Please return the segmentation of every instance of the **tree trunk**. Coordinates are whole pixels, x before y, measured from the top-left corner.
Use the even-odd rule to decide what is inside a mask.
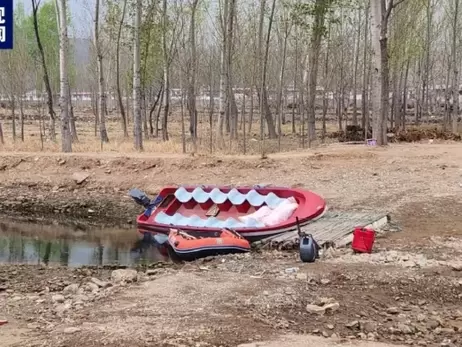
[[[318,71],[320,50],[321,50],[321,44],[324,28],[325,16],[331,0],[316,0],[314,6],[314,12],[315,14],[310,45],[311,50],[308,59],[309,78],[308,87],[308,108],[307,112],[308,126],[308,141],[310,146],[313,140],[316,140],[315,117],[316,88],[317,84]]]
[[[387,140],[386,133],[387,117],[389,96],[388,91],[388,73],[387,30],[388,18],[386,17],[384,0],[371,0],[371,29],[373,73],[372,78],[371,94],[373,114],[373,136],[376,140],[377,145],[387,145]]]
[[[4,142],[4,138],[2,124],[0,120],[0,142],[3,146]]]
[[[449,125],[451,118],[451,103],[450,105],[452,91],[452,87],[450,88],[449,89],[449,84],[451,80],[451,72],[452,60],[451,58],[452,54],[448,54],[448,62],[446,75],[445,102],[445,115],[443,125],[443,130],[446,131],[449,129]]]
[[[241,108],[241,121],[243,132],[243,153],[245,156],[246,152],[246,129],[245,131],[246,123],[246,113],[245,109],[246,105],[246,96],[244,92],[243,95],[243,96]]]
[[[162,138],[164,142],[169,140],[167,125],[168,125],[168,118],[170,109],[170,59],[168,50],[167,45],[167,28],[168,24],[167,11],[167,0],[163,0],[163,6],[162,25],[163,28],[162,37],[163,52],[164,64],[164,115],[162,119]]]
[[[164,84],[163,82],[161,89],[162,91],[160,96],[159,107],[156,116],[155,126],[155,130],[154,137],[156,137],[156,139],[159,135],[159,122],[162,109],[163,102],[165,93],[163,87],[164,89]]]
[[[141,114],[141,79],[140,42],[140,37],[141,13],[142,9],[141,2],[143,0],[136,0],[136,10],[134,22],[134,54],[133,77],[133,103],[134,125],[134,145],[136,150],[143,151],[142,123]]]
[[[400,92],[399,87],[400,89],[399,78],[399,73],[397,65],[393,70],[392,83],[393,87],[392,96],[392,103],[390,119],[390,129],[394,129],[395,124],[395,120],[399,115],[400,99],[399,101],[400,96]]]
[[[146,93],[144,89],[143,90],[141,93],[142,95],[142,102],[141,106],[143,123],[143,131],[145,139],[148,140],[149,138],[148,124],[147,115],[147,110]]]
[[[152,137],[154,134],[154,130],[152,118],[152,117],[153,114],[158,104],[160,109],[161,107],[162,100],[160,104],[159,103],[160,99],[161,101],[161,97],[163,89],[163,84],[162,84],[157,94],[154,102],[150,110],[149,114],[149,118],[150,134]],[[157,118],[156,127],[158,126],[158,116]]]
[[[367,61],[368,53],[367,55],[368,49],[368,42],[369,20],[369,2],[365,8],[365,15],[364,36],[363,59],[363,76],[362,99],[361,103],[362,109],[362,128],[365,129],[365,137],[367,138],[368,129],[366,129],[366,117],[369,118],[368,99],[368,59]]]
[[[453,105],[452,124],[452,132],[457,135],[458,131],[458,127],[459,105],[459,77],[457,53],[457,40],[458,28],[459,6],[459,0],[454,0],[455,4],[454,9],[454,16],[452,28],[452,32],[453,36],[452,41],[452,69],[453,73],[452,88]]]
[[[125,110],[123,103],[122,94],[120,84],[120,47],[121,35],[124,21],[125,17],[126,11],[127,0],[124,0],[123,5],[122,14],[118,29],[117,39],[116,46],[116,85],[118,100],[119,107],[121,115],[122,124],[122,128],[125,138],[129,137],[126,117]]]
[[[224,0],[223,7],[223,15],[220,22],[221,24],[222,39],[221,46],[221,53],[220,58],[221,62],[220,69],[220,97],[218,118],[217,125],[217,140],[221,143],[223,140],[223,117],[225,116],[226,104],[227,75],[226,71],[227,63],[226,65],[227,49],[227,36],[228,16],[229,0]]]
[[[213,86],[214,88],[213,81],[214,83],[213,74],[213,66],[212,62],[213,56],[211,55],[209,63],[209,87],[210,85],[209,94],[209,142],[210,140],[209,146],[209,150],[211,154],[213,151],[213,124],[214,102],[214,93]]]
[[[282,101],[284,85],[284,76],[286,63],[287,47],[288,37],[290,33],[290,28],[288,23],[284,23],[284,27],[283,48],[281,52],[281,63],[279,76],[279,80],[277,100],[277,104],[278,126],[278,132],[279,140],[278,145],[280,151],[280,142],[282,134],[282,126],[281,128],[282,122],[283,112]]]
[[[70,129],[72,141],[73,143],[78,142],[78,136],[75,121],[74,109],[72,101],[72,96],[70,86],[68,88],[68,99],[69,111]]]
[[[410,64],[410,59],[409,57],[406,63],[406,66],[403,85],[403,95],[402,100],[403,98],[403,104],[401,114],[400,128],[403,130],[405,129],[406,123],[407,102],[408,91],[407,88],[408,84],[408,80]]]
[[[12,95],[11,100],[11,106],[12,124],[12,136],[14,143],[16,140],[17,135],[16,130],[16,117],[15,113],[16,107],[16,102],[15,95]]]
[[[92,105],[92,109],[95,117],[94,130],[94,134],[96,138],[98,136],[99,118],[99,112],[98,97],[96,92],[94,91],[92,91],[91,101]]]
[[[227,30],[227,60],[226,64],[227,86],[227,100],[226,119],[228,123],[228,127],[230,132],[230,139],[237,139],[237,126],[238,112],[234,93],[233,88],[233,75],[232,56],[233,50],[234,28],[234,20],[235,14],[236,0],[230,0],[229,7],[228,21]]]
[[[59,4],[60,32],[60,49],[59,53],[60,63],[60,93],[61,125],[62,147],[62,151],[67,153],[72,151],[72,138],[70,129],[68,97],[69,99],[68,66],[68,44],[67,21],[67,17],[66,0],[60,0]]]
[[[355,47],[354,60],[353,83],[353,107],[352,122],[355,127],[358,123],[357,114],[357,84],[359,57],[360,44],[361,28],[361,10],[359,7],[357,11],[358,16],[357,18],[358,24],[357,22],[358,27],[357,32],[355,36],[356,43]]]
[[[426,11],[427,21],[426,32],[425,63],[424,74],[422,84],[422,93],[423,113],[428,121],[429,117],[429,97],[428,99],[429,93],[428,94],[429,86],[429,82],[430,62],[431,40],[432,15],[431,4],[431,0],[427,0],[427,7]]]
[[[24,111],[23,102],[22,98],[19,99],[20,117],[20,137],[22,142],[24,142]]]
[[[181,72],[179,73],[179,77],[181,96],[180,104],[181,112],[181,127],[182,147],[182,153],[185,154],[186,152],[186,144],[185,123],[184,101],[185,98],[183,90],[183,73]],[[192,156],[196,152],[196,148],[195,147]],[[194,137],[192,141],[195,141]]]
[[[70,84],[68,76],[67,75],[67,100],[68,108],[69,130],[72,143],[73,142],[77,142],[78,138],[76,129],[72,99]],[[57,25],[58,32],[61,32],[61,11],[59,3],[58,5],[58,0],[54,1],[55,6]],[[66,41],[67,40],[67,31],[66,34]],[[69,50],[66,48],[66,52]],[[67,48],[68,46],[68,41],[67,42]],[[68,71],[67,74],[68,75]]]
[[[43,77],[46,89],[47,95],[47,100],[48,112],[50,119],[50,128],[49,130],[52,141],[56,141],[55,122],[55,113],[53,109],[53,95],[52,91],[47,67],[46,62],[44,50],[41,41],[39,33],[38,22],[37,14],[40,0],[31,0],[33,13],[33,19],[34,31],[37,44],[39,50],[41,63],[43,71]]]
[[[338,130],[343,132],[343,111],[344,89],[345,83],[344,79],[345,79],[344,65],[345,55],[343,43],[340,47],[340,62],[339,66],[340,70],[340,81],[336,84],[338,85],[337,94],[337,99],[338,101],[337,106]],[[344,25],[343,14],[343,8],[340,13],[341,18],[339,23],[341,32],[343,32]]]
[[[99,104],[99,118],[100,134],[100,138],[102,142],[109,142],[108,134],[107,133],[105,120],[106,104],[106,99],[105,86],[103,64],[103,57],[100,45],[99,34],[99,20],[100,4],[100,0],[96,0],[95,7],[94,32],[94,41],[97,60],[98,89],[99,97],[98,96]]]
[[[323,99],[322,122],[322,135],[321,139],[323,144],[325,141],[325,137],[327,132],[326,127],[326,119],[328,108],[328,104],[329,98],[328,100],[329,72],[329,60],[330,44],[330,40],[331,26],[329,23],[328,30],[327,44],[325,56],[324,77],[324,88]]]
[[[130,105],[129,100],[130,102],[130,92],[128,84],[128,82],[126,88],[125,103],[126,117],[127,129],[130,125]],[[131,94],[133,97],[133,91],[132,89]]]
[[[256,84],[256,79],[257,67],[255,61],[253,61],[253,66],[251,79],[251,83],[249,88],[250,92],[250,108],[249,112],[248,129],[248,134],[250,135],[252,131],[252,127],[254,112],[254,87]]]
[[[250,103],[249,118],[248,133],[251,134],[252,128],[253,119],[254,111],[254,94],[255,76],[255,69],[252,78],[252,82],[249,89],[250,89]]]
[[[267,90],[266,85],[267,71],[269,51],[271,32],[273,21],[275,9],[275,0],[273,0],[266,39],[265,52],[261,57],[261,91],[259,96],[260,98],[260,111],[261,115],[264,115],[266,121],[268,132],[269,139],[273,139],[277,138],[277,134],[275,128],[273,119],[270,108],[269,109]],[[262,8],[260,16],[261,21],[260,26],[261,32],[259,33],[260,39],[260,53],[262,50],[262,41],[264,14],[266,0],[262,0]],[[263,129],[263,123],[261,119],[262,125],[262,131]]]
[[[421,87],[422,87],[420,82],[422,78],[421,56],[418,57],[417,66],[417,71],[416,75],[417,77],[414,84],[415,86],[415,110],[414,108],[415,116],[415,121],[416,125],[419,125],[421,120]]]
[[[196,97],[196,69],[197,65],[196,34],[195,24],[196,16],[196,12],[199,0],[192,0],[191,8],[190,27],[189,37],[190,41],[190,61],[189,72],[188,95],[188,107],[190,122],[189,130],[193,142],[194,150],[196,152],[197,126],[197,120]]]
[[[295,62],[294,73],[293,84],[294,88],[293,92],[292,109],[292,120],[291,118],[292,126],[292,134],[296,134],[295,114],[295,110],[300,108],[297,107],[298,103],[297,93],[299,77],[298,75],[299,57],[299,39],[298,35],[296,35],[295,40]]]

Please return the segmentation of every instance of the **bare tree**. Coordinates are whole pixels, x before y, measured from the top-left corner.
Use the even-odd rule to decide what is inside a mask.
[[[135,149],[139,151],[143,151],[142,121],[141,116],[141,79],[140,42],[140,31],[141,13],[142,9],[141,4],[141,0],[136,0],[136,9],[134,27],[134,45],[133,82],[133,102],[134,124],[134,139]]]
[[[388,24],[391,13],[394,8],[405,0],[398,0],[395,4],[393,0],[371,0],[371,28],[373,72],[371,90],[372,107],[373,111],[373,136],[376,140],[378,145],[387,145],[387,127],[389,107],[389,77],[388,54]]]
[[[263,53],[263,36],[264,16],[266,8],[266,0],[261,0],[260,11],[260,18],[258,38],[258,55],[260,59],[259,62],[260,88],[257,88],[260,100],[260,106],[261,138],[263,141],[264,127],[263,120],[265,120],[267,125],[268,133],[270,139],[275,139],[277,136],[271,111],[269,107],[267,89],[266,84],[268,60],[271,30],[274,16],[275,4],[274,0],[272,6],[266,39],[265,51]]]
[[[310,45],[311,50],[308,59],[309,78],[308,87],[308,139],[310,145],[312,141],[316,139],[315,118],[315,110],[316,90],[318,73],[320,50],[321,52],[321,44],[325,29],[325,16],[333,0],[316,0],[314,6],[314,23],[312,29],[312,33]]]
[[[194,152],[197,151],[196,145],[197,133],[197,120],[196,97],[196,78],[197,60],[196,37],[196,12],[199,0],[192,0],[191,7],[189,41],[190,39],[190,54],[188,76],[189,74],[188,93],[188,108],[189,112],[190,124],[189,129],[191,137],[193,141],[194,148]]]
[[[352,119],[353,125],[358,125],[357,112],[357,81],[358,75],[359,53],[360,48],[361,28],[361,21],[362,15],[360,6],[357,10],[357,30],[355,34],[355,46],[354,61],[353,84],[353,112]]]
[[[69,86],[68,81],[68,44],[67,19],[66,0],[60,0],[59,4],[60,34],[60,49],[59,53],[60,63],[60,98],[61,120],[62,152],[72,152],[72,138],[70,130],[69,111],[69,107],[68,102],[69,94],[68,90]]]
[[[369,120],[370,116],[369,113],[368,82],[368,47],[369,47],[368,40],[369,25],[369,21],[370,11],[369,13],[370,2],[371,1],[367,0],[365,6],[364,14],[365,18],[364,32],[363,47],[363,81],[361,102],[362,112],[362,126],[365,131],[365,138],[368,138]]]
[[[164,86],[164,114],[162,120],[162,138],[165,142],[169,140],[168,129],[167,127],[168,123],[168,118],[170,111],[170,68],[171,60],[168,48],[167,39],[168,21],[167,4],[167,0],[163,0],[162,7],[162,47],[164,62],[164,72],[163,76]]]
[[[121,89],[120,82],[120,44],[123,25],[125,17],[127,4],[127,0],[123,0],[123,5],[121,17],[118,28],[117,36],[116,49],[116,86],[119,106],[122,122],[122,128],[124,135],[124,137],[128,137],[128,131],[125,110],[123,102]]]
[[[98,100],[99,104],[98,107],[100,131],[100,138],[102,142],[109,142],[106,126],[105,118],[106,114],[106,98],[105,85],[103,65],[103,56],[101,48],[99,23],[100,5],[100,0],[96,0],[95,5],[94,32],[94,42],[97,61],[98,88],[99,95]]]
[[[229,22],[228,18],[229,6],[229,0],[224,0],[223,5],[222,16],[220,13],[220,22],[222,38],[221,40],[220,63],[220,88],[219,92],[220,94],[219,111],[217,125],[217,138],[219,142],[223,141],[223,118],[225,114],[226,102],[226,92],[228,83],[227,80],[227,75],[226,71],[227,67],[226,61],[228,45],[227,29]]]
[[[55,122],[56,116],[53,107],[53,95],[51,87],[49,75],[45,57],[45,54],[40,37],[38,23],[38,19],[37,15],[41,0],[31,0],[33,16],[33,20],[34,30],[36,40],[40,55],[40,59],[43,71],[43,77],[47,94],[47,100],[48,112],[50,119],[50,136],[53,141],[56,141]]]
[[[457,43],[459,28],[459,0],[454,0],[454,9],[452,27],[452,47],[451,51],[452,61],[452,84],[451,91],[453,103],[452,126],[452,132],[457,134],[458,127],[459,105],[459,62],[457,58]]]
[[[278,146],[280,150],[281,144],[282,129],[281,125],[283,122],[283,103],[282,101],[284,85],[284,79],[286,66],[287,46],[288,39],[292,26],[292,22],[285,16],[281,18],[283,28],[281,58],[281,64],[279,74],[279,79],[277,99],[278,131]]]

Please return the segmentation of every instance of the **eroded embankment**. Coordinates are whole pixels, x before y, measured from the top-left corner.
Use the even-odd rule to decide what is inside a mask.
[[[261,183],[270,183],[276,185],[304,187],[323,196],[331,207],[342,209],[385,209],[389,212],[397,212],[404,204],[429,201],[436,197],[457,197],[461,188],[462,156],[460,146],[452,144],[398,145],[387,148],[369,148],[361,146],[330,146],[314,150],[275,154],[265,159],[250,156],[206,157],[201,156],[161,155],[154,153],[132,153],[128,154],[108,153],[75,153],[68,155],[57,153],[0,153],[0,214],[15,218],[112,226],[132,224],[141,210],[127,195],[129,188],[138,187],[153,197],[163,186],[186,184],[249,185]]]

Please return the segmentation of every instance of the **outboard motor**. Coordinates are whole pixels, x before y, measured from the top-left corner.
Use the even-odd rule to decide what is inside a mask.
[[[153,200],[152,200],[143,192],[137,188],[132,188],[129,192],[130,197],[138,204],[144,207],[145,209],[144,216],[149,217],[156,206],[160,204],[163,200],[162,196],[158,196]]]
[[[315,262],[316,258],[318,258],[318,250],[316,246],[317,245],[315,240],[313,239],[312,235],[309,234],[300,239],[300,244],[299,249],[300,259],[304,262],[308,262],[310,263]]]
[[[310,263],[315,262],[316,259],[320,257],[318,252],[320,248],[316,241],[314,239],[311,234],[306,234],[300,230],[298,217],[296,218],[297,224],[297,228],[300,239],[299,252],[301,261]]]
[[[134,188],[129,191],[129,193],[130,197],[138,204],[144,207],[144,208],[148,208],[150,206],[151,202],[150,198],[143,192],[137,188]]]

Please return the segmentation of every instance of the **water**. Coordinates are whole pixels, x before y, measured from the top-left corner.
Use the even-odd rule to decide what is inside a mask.
[[[46,227],[32,224],[0,223],[0,263],[21,264],[58,264],[71,267],[94,265],[110,265],[115,264],[128,266],[143,263],[149,263],[168,260],[166,256],[162,255],[157,246],[152,243],[147,243],[139,240],[136,230],[96,230],[78,231],[61,227]]]

